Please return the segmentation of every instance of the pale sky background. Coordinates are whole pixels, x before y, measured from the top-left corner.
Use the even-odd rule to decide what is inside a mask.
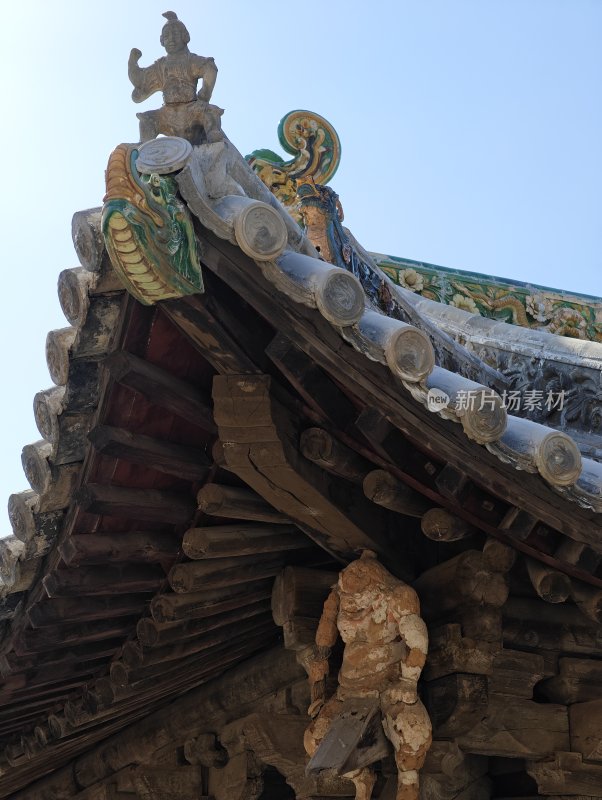
[[[602,235],[600,194],[602,185],[602,0],[387,0],[292,3],[270,0],[223,0],[209,3],[169,0],[105,0],[101,3],[13,0],[2,3],[3,41],[1,51],[3,85],[1,227],[4,291],[1,338],[2,358],[0,496],[28,488],[19,462],[22,445],[39,439],[31,408],[34,393],[51,385],[44,358],[46,331],[66,325],[56,297],[56,279],[61,269],[78,266],[69,235],[72,213],[102,204],[107,156],[118,143],[138,140],[136,111],[160,107],[160,94],[138,107],[132,104],[126,64],[131,47],[140,48],[144,67],[163,54],[159,41],[164,11],[174,9],[190,30],[192,52],[214,57],[220,70],[212,101],[225,108],[222,127],[243,154],[262,147],[282,153],[276,131],[279,120],[289,109],[304,108],[318,112],[333,123],[342,141],[342,164],[332,182],[345,208],[346,223],[366,248],[384,253],[602,296]],[[11,531],[5,521],[0,536]]]

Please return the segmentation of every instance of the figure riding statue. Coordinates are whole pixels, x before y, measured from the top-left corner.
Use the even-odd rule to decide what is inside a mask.
[[[142,54],[136,47],[131,51],[128,64],[128,76],[134,87],[131,98],[137,103],[142,102],[157,91],[162,91],[164,104],[160,109],[138,113],[141,142],[149,141],[160,134],[185,138],[194,145],[223,141],[224,137],[221,127],[221,116],[224,110],[209,103],[216,82],[217,68],[213,58],[199,56],[190,52],[188,46],[190,36],[187,29],[174,12],[168,11],[163,14],[167,21],[162,30],[160,41],[168,54],[144,69],[137,64]],[[202,88],[197,92],[198,80],[202,80]]]

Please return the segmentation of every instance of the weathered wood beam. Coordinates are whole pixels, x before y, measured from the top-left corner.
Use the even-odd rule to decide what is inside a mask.
[[[517,551],[513,548],[492,537],[488,537],[483,546],[482,551],[486,567],[495,572],[508,573],[516,561],[517,555]]]
[[[578,607],[587,618],[598,624],[602,624],[602,590],[590,586],[574,579],[571,583],[571,596]]]
[[[567,575],[551,569],[545,565],[530,559],[526,559],[527,572],[532,585],[539,597],[549,603],[563,603],[570,596],[571,590],[571,583],[570,579]]]
[[[108,591],[115,594],[125,594],[156,591],[166,575],[160,566],[146,565],[122,565],[81,567],[77,569],[68,569],[56,570],[48,574],[43,580],[43,585],[48,597],[72,597],[92,595],[106,595]]]
[[[236,524],[199,528],[190,528],[184,535],[182,546],[183,552],[191,559],[217,558],[279,552],[306,548],[311,541],[296,527],[273,524]]]
[[[173,591],[184,594],[205,589],[216,589],[276,576],[285,565],[287,553],[265,554],[261,559],[254,555],[228,558],[216,558],[177,564],[169,571],[168,580]],[[308,554],[310,558],[314,551],[312,546],[308,545]]]
[[[451,674],[426,683],[424,701],[433,725],[433,735],[437,738],[455,738],[472,729],[486,715],[488,704],[487,677],[483,675],[467,674]]]
[[[124,429],[103,425],[90,430],[88,437],[98,452],[168,474],[192,481],[203,481],[209,473],[212,463],[203,450],[156,439],[142,434],[133,433]]]
[[[352,559],[362,547],[390,554],[388,546],[387,520],[373,506],[357,495],[347,483],[340,482],[301,456],[296,446],[299,434],[291,417],[271,396],[269,376],[215,376],[214,381],[214,411],[228,465],[243,480],[275,508],[292,520],[329,552]],[[400,557],[397,569],[407,569],[407,560]]]
[[[275,524],[290,525],[291,520],[274,508],[259,495],[247,488],[232,487],[211,483],[202,487],[198,493],[197,500],[199,509],[210,516],[214,516]]]
[[[73,645],[63,648],[58,644],[56,650],[46,653],[43,660],[46,668],[55,665],[81,665],[111,656],[123,642],[123,638],[97,641],[81,645]],[[3,657],[2,668],[3,675],[6,669],[14,673],[23,671],[36,669],[40,667],[40,656],[34,655],[17,656],[14,652],[9,652]]]
[[[194,501],[186,495],[157,489],[136,489],[90,483],[75,492],[74,500],[82,510],[93,514],[123,517],[133,519],[179,525],[185,524],[192,519],[195,509]]]
[[[13,651],[19,656],[51,651],[74,644],[80,644],[118,637],[126,637],[134,621],[134,617],[120,617],[92,623],[55,625],[35,630],[26,630],[19,633],[13,642]]]
[[[568,712],[565,706],[546,703],[539,703],[515,697],[509,702],[508,695],[495,693],[490,690],[486,715],[475,727],[459,736],[457,740],[460,747],[466,751],[479,754],[500,756],[506,758],[544,758],[559,750],[565,751],[570,749]]]
[[[206,633],[233,624],[239,624],[243,621],[261,615],[266,615],[270,608],[270,599],[264,599],[257,602],[249,602],[233,610],[201,619],[192,620],[175,626],[159,628],[153,620],[147,619],[140,620],[136,627],[138,640],[143,649],[142,664],[152,663],[163,660],[163,648],[170,657],[173,651],[180,652],[180,647],[184,656],[197,651],[189,648],[196,647],[196,643],[187,643],[189,639],[196,639]],[[127,663],[124,650],[123,660]]]
[[[283,335],[278,334],[266,349],[266,354],[301,397],[308,407],[314,409],[321,417],[325,417],[336,424],[339,429],[345,430],[351,426],[357,414],[356,408],[339,386],[302,351]]]
[[[302,431],[300,438],[300,449],[303,456],[332,474],[350,481],[356,484],[361,485],[367,472],[371,469],[371,464],[355,452],[337,440],[334,436],[324,429],[314,427]]]
[[[109,617],[113,618],[132,615],[138,613],[149,599],[146,594],[131,594],[122,596],[118,595],[87,597],[84,603],[80,598],[57,598],[40,601],[30,607],[27,612],[27,617],[32,628],[41,628],[66,622],[103,620]]]
[[[567,752],[557,752],[553,759],[527,762],[527,772],[536,780],[540,794],[564,797],[576,795],[587,798],[602,798],[602,764],[584,763],[581,753]]]
[[[198,388],[153,364],[125,351],[117,351],[105,358],[103,364],[114,381],[130,388],[141,394],[150,402],[186,420],[211,433],[215,432],[216,428],[212,414],[210,397]]]
[[[551,605],[537,598],[524,598],[510,597],[502,609],[504,646],[514,649],[523,649],[560,652],[577,655],[591,655],[598,658],[602,657],[602,638],[599,625],[587,619],[576,606],[565,604]]]
[[[73,535],[63,540],[59,547],[60,556],[67,565],[104,565],[108,563],[134,562],[143,563],[155,563],[173,560],[180,548],[179,538],[171,533],[147,532],[133,532],[113,533],[104,532],[93,534]]]
[[[154,597],[150,605],[150,611],[155,622],[159,624],[197,619],[230,610],[238,607],[246,602],[252,602],[263,599],[271,593],[271,579],[267,579],[259,581],[238,584],[234,586],[213,590],[209,590],[186,594],[161,594]]]
[[[431,504],[426,498],[400,481],[388,472],[384,470],[379,469],[370,471],[363,480],[363,490],[366,497],[378,505],[404,515],[420,518],[430,508]]]
[[[124,648],[121,659],[111,663],[110,678],[115,685],[123,687],[142,688],[150,680],[165,679],[170,680],[166,673],[173,671],[187,678],[186,673],[194,669],[206,670],[211,661],[217,667],[220,663],[220,657],[215,658],[216,654],[232,654],[235,648],[245,647],[250,642],[263,643],[262,636],[275,632],[273,622],[262,612],[246,623],[243,634],[237,622],[211,629],[204,634],[181,644],[167,645],[143,652],[130,647]],[[236,645],[232,644],[236,638]]]
[[[434,541],[438,541],[453,542],[468,538],[478,533],[477,529],[468,524],[464,521],[443,508],[431,508],[423,514],[421,521],[421,529],[425,536]]]
[[[258,370],[239,344],[221,324],[219,320],[209,310],[199,297],[162,302],[161,307],[163,312],[213,367],[221,374],[254,373]]]
[[[550,702],[562,703],[570,706],[575,703],[582,703],[587,701],[600,699],[600,686],[602,682],[602,661],[594,659],[561,657],[558,663],[558,674],[540,683],[538,689]]]
[[[498,572],[494,572],[486,566],[482,553],[474,550],[468,550],[452,558],[425,571],[413,584],[420,598],[422,613],[427,619],[435,619],[452,609],[467,603],[500,607],[504,605],[508,596],[508,586],[504,576]]]

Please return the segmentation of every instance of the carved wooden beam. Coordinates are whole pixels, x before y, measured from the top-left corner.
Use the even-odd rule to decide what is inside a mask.
[[[333,478],[299,455],[293,443],[299,440],[292,419],[270,395],[270,379],[266,376],[234,376],[217,376],[214,380],[214,410],[228,466],[275,508],[291,519],[328,551],[350,559],[363,547],[390,554],[386,541],[386,524],[383,518],[354,493],[335,483]]]

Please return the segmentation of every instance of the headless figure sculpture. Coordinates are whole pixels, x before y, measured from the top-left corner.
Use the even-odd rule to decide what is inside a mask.
[[[427,654],[428,636],[425,624],[419,615],[419,600],[413,589],[390,574],[377,560],[374,553],[365,550],[360,559],[352,563],[340,573],[338,583],[327,598],[316,635],[316,646],[306,666],[309,673],[312,701],[309,712],[313,719],[305,733],[305,749],[310,756],[314,754],[334,719],[341,712],[344,701],[354,698],[378,698],[384,731],[393,746],[398,772],[397,800],[419,800],[419,784],[418,771],[422,766],[432,739],[430,719],[417,694],[417,683]],[[334,695],[326,703],[324,695],[325,677],[329,674],[328,658],[339,633],[345,645],[338,686]],[[370,800],[375,780],[375,771],[368,766],[345,774],[356,784],[356,800]]]

